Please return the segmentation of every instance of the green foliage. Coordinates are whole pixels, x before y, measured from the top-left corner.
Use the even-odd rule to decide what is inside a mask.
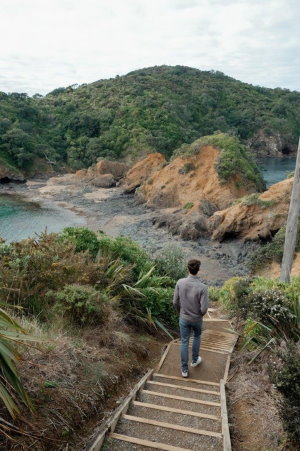
[[[262,267],[267,263],[274,261],[281,262],[283,255],[283,251],[285,236],[285,232],[286,228],[282,227],[275,235],[272,241],[266,244],[262,245],[256,251],[251,254],[249,261],[249,268],[254,271]],[[300,223],[299,221],[296,243],[296,251],[300,251]]]
[[[76,252],[89,251],[92,256],[96,257],[100,247],[98,239],[96,234],[87,228],[66,227],[60,235],[61,239],[65,239],[74,243],[75,245]]]
[[[187,210],[193,208],[194,204],[193,202],[189,202],[185,204],[183,208]]]
[[[62,291],[50,291],[46,293],[46,296],[50,298],[54,301],[53,311],[69,319],[74,325],[100,324],[104,322],[108,315],[108,309],[107,307],[108,299],[105,294],[101,293],[91,286],[84,286],[76,284],[71,285],[65,285]]]
[[[271,207],[275,204],[275,200],[265,200],[261,199],[259,194],[257,193],[253,193],[249,195],[235,201],[234,204],[235,204],[239,203],[243,205],[248,206],[256,205],[262,208],[266,208]]]
[[[247,278],[233,278],[226,281],[222,288],[218,289],[215,295],[225,306],[229,310],[242,319],[247,320],[252,320],[258,328],[259,331],[263,331],[262,335],[256,335],[257,342],[264,341],[266,337],[270,338],[275,337],[276,340],[287,339],[298,340],[300,337],[300,330],[299,326],[300,320],[299,294],[300,278],[295,278],[288,284],[275,280],[260,277],[251,279]]]
[[[185,256],[180,248],[173,245],[169,245],[162,249],[155,259],[155,265],[159,273],[160,274],[171,278],[176,281],[181,278],[186,277],[187,269]]]
[[[119,258],[123,263],[134,265],[133,270],[134,274],[137,276],[142,272],[148,272],[153,265],[153,260],[149,256],[146,251],[141,248],[137,243],[133,241],[128,238],[121,236],[114,238],[109,237],[101,233],[99,236],[100,255],[105,255],[109,254],[115,259]]]
[[[22,306],[24,313],[38,316],[40,321],[48,321],[54,314],[66,317],[71,323],[82,326],[103,321],[112,309],[121,310],[123,315],[132,322],[145,325],[149,328],[153,327],[175,326],[172,302],[172,292],[176,281],[167,276],[160,266],[155,267],[155,262],[147,253],[134,242],[124,237],[112,238],[101,233],[97,236],[88,230],[68,228],[60,234],[43,234],[37,239],[30,239],[8,245],[0,242],[0,295],[8,300],[13,304]]]
[[[261,174],[248,148],[241,144],[238,138],[225,133],[215,133],[215,134],[203,137],[198,139],[189,146],[185,145],[174,152],[174,156],[192,156],[198,154],[204,146],[214,146],[221,150],[216,167],[219,177],[222,182],[227,182],[233,177],[237,178],[244,183],[253,185],[258,191],[262,191],[265,187]]]
[[[32,408],[31,402],[23,387],[15,365],[16,361],[21,357],[17,349],[17,345],[26,343],[26,341],[32,341],[32,337],[26,335],[25,331],[4,309],[0,308],[0,371],[1,375],[0,382],[0,399],[7,409],[10,414],[14,418],[19,412],[19,408],[15,400],[15,392],[28,408]]]
[[[190,162],[188,162],[184,164],[182,168],[177,171],[181,174],[186,174],[194,170],[195,168],[194,164]]]
[[[299,443],[300,439],[300,352],[299,343],[297,344],[290,343],[287,348],[278,352],[278,356],[280,359],[280,364],[272,365],[270,369],[271,378],[276,387],[284,396],[284,401],[282,407],[281,413],[285,423],[286,428],[296,447]]]
[[[200,136],[212,135],[216,130],[236,135],[244,142],[262,130],[267,135],[278,133],[283,134],[291,144],[296,146],[300,124],[300,94],[284,89],[270,89],[253,86],[236,80],[221,73],[212,71],[202,71],[182,66],[157,66],[132,72],[124,76],[83,85],[57,88],[44,97],[38,96],[31,98],[24,94],[14,93],[10,94],[0,93],[0,149],[11,155],[15,166],[28,167],[37,156],[49,160],[57,166],[62,162],[67,163],[75,169],[93,164],[99,158],[117,159],[128,154],[138,156],[140,152],[155,150],[163,152],[167,157],[171,157],[173,150],[185,143],[191,143]],[[231,171],[232,162],[225,155],[219,166],[220,174],[226,178]],[[243,161],[241,148],[237,166],[242,166],[244,171],[253,176],[253,172]]]

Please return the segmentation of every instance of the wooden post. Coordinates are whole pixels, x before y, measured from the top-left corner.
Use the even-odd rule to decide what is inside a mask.
[[[280,280],[283,282],[290,282],[290,274],[292,266],[296,244],[297,232],[300,208],[300,137],[299,139],[298,148],[295,172],[294,176],[294,180],[292,189],[289,210],[287,221],[283,256],[281,270]]]

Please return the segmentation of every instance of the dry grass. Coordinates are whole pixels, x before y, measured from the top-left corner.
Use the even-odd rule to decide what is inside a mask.
[[[35,412],[30,416],[24,407],[22,417],[14,424],[14,428],[19,428],[19,432],[10,428],[10,433],[12,440],[5,436],[0,438],[0,448],[10,450],[50,450],[75,449],[74,443],[78,441],[86,431],[86,424],[93,428],[94,423],[99,420],[110,398],[119,394],[123,382],[133,379],[148,367],[153,365],[148,361],[156,355],[159,359],[160,340],[134,333],[121,319],[116,312],[104,326],[83,329],[80,333],[75,331],[62,320],[43,327],[34,319],[22,318],[21,323],[40,341],[36,348],[23,349],[23,359],[18,365],[22,380],[35,405]],[[1,408],[0,418],[10,420]]]
[[[229,377],[229,381],[227,385],[229,405],[229,420],[231,424],[231,431],[233,447],[236,451],[271,450],[281,450],[285,449],[286,438],[279,412],[280,395],[274,389],[270,381],[268,373],[268,359],[265,354],[261,360],[258,359],[254,364],[248,366],[249,358],[249,352],[245,351],[237,351],[233,357]]]

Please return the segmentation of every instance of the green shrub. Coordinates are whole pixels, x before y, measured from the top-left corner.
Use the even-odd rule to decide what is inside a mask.
[[[71,285],[65,285],[62,291],[50,291],[46,293],[46,296],[54,302],[53,311],[69,319],[72,323],[76,325],[99,324],[104,322],[108,315],[108,300],[106,295],[89,286],[73,284]]]
[[[187,272],[187,269],[184,255],[181,248],[177,247],[173,245],[169,245],[161,250],[155,259],[155,265],[159,273],[160,274],[169,277],[175,281],[186,276]]]
[[[183,208],[187,210],[193,208],[194,204],[193,202],[189,202],[185,204]]]
[[[268,201],[261,199],[259,193],[253,193],[249,195],[237,200],[233,202],[233,204],[237,204],[238,203],[242,205],[249,206],[256,205],[262,208],[266,208],[271,207],[275,204],[275,201],[273,200]]]
[[[60,235],[60,238],[64,240],[68,240],[74,243],[76,247],[76,252],[89,251],[94,258],[97,254],[100,246],[98,241],[97,236],[94,232],[86,228],[66,227]]]
[[[153,260],[149,256],[146,251],[141,248],[137,243],[130,239],[126,237],[120,236],[116,238],[108,237],[107,235],[101,234],[99,237],[100,255],[111,255],[113,259],[119,259],[123,262],[129,264],[134,265],[133,271],[137,278],[141,271],[144,272],[148,272],[153,265]]]
[[[194,170],[195,168],[194,164],[190,162],[188,162],[184,164],[183,167],[178,170],[178,173],[182,174],[186,174]]]
[[[300,352],[299,341],[298,344],[289,343],[285,350],[280,350],[278,353],[281,363],[280,364],[272,365],[270,369],[271,379],[275,386],[284,395],[284,400],[281,411],[281,414],[284,420],[285,426],[296,446],[295,450],[300,441]]]

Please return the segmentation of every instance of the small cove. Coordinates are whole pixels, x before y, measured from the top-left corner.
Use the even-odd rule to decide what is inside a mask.
[[[32,237],[36,234],[40,234],[46,230],[50,233],[59,231],[68,226],[83,226],[87,223],[84,218],[67,209],[55,205],[55,204],[48,202],[41,205],[39,203],[27,201],[20,196],[1,194],[0,197],[0,236],[9,242],[16,241],[30,237]]]
[[[28,201],[24,197],[13,194],[8,194],[4,191],[0,196],[0,236],[9,242],[16,241],[42,233],[47,229],[47,232],[58,232],[64,228],[70,226],[83,226],[87,225],[86,218],[80,216],[69,209],[59,206],[53,202],[44,200],[41,204],[36,202]],[[266,182],[267,187],[286,178],[288,173],[294,170],[296,158],[265,158],[258,161],[258,165]],[[122,214],[126,215],[132,208],[130,200],[125,196],[114,213],[114,202],[120,203],[118,198],[114,201],[111,198],[106,202],[99,204],[85,200],[80,206],[93,215],[94,209],[102,211],[104,221],[112,216],[117,220],[122,209]],[[124,224],[127,222],[124,216],[124,222],[120,232],[128,235],[132,235],[132,230],[135,229],[134,236],[139,241],[143,241],[139,235],[147,235],[146,230],[153,227],[142,225],[146,229],[144,234],[142,230],[136,230],[137,224]],[[80,203],[75,194],[73,201],[75,205]],[[101,228],[98,221],[96,229]],[[140,212],[141,216],[144,209],[142,207]],[[116,233],[120,233],[119,226]],[[20,192],[19,187],[16,192]],[[58,199],[66,201],[68,199]]]

